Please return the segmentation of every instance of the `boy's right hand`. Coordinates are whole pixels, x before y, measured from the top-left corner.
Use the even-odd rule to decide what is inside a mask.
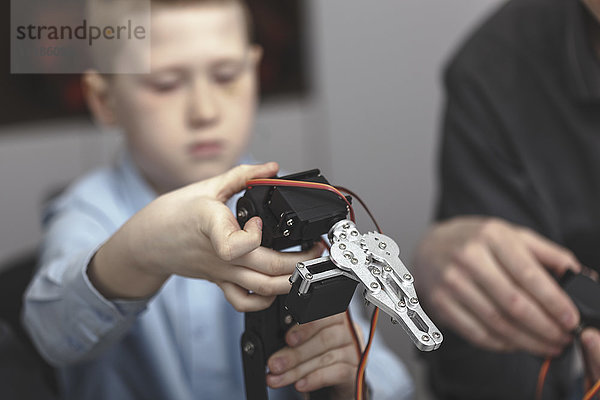
[[[240,312],[260,310],[270,306],[276,295],[287,293],[290,287],[288,279],[294,269],[297,262],[318,257],[324,249],[319,244],[309,251],[284,253],[261,247],[262,223],[259,217],[251,218],[241,230],[236,219],[225,203],[234,194],[244,189],[247,181],[254,178],[271,177],[277,173],[278,167],[276,162],[253,166],[243,165],[210,179],[193,184],[161,196],[135,215],[99,249],[88,268],[88,274],[95,287],[107,298],[146,298],[157,292],[170,275],[174,274],[192,278],[203,279],[216,283],[223,291],[227,299]]]

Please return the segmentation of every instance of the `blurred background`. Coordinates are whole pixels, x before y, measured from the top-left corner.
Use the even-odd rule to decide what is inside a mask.
[[[378,219],[385,233],[393,237],[401,247],[403,261],[410,266],[414,247],[430,221],[434,198],[435,164],[438,130],[443,103],[440,75],[444,63],[467,34],[503,1],[497,0],[379,0],[372,2],[353,0],[303,0],[297,1],[253,1],[258,23],[258,39],[263,43],[267,57],[262,71],[263,99],[257,120],[252,151],[257,160],[277,160],[285,170],[293,172],[319,167],[331,182],[351,189],[363,198]],[[120,142],[119,134],[94,125],[86,115],[79,90],[77,76],[10,75],[6,58],[0,67],[0,247],[0,264],[36,247],[40,241],[40,211],[43,200],[86,171],[111,161]],[[417,399],[430,399],[423,381],[421,365],[413,345],[399,326],[392,326],[388,318],[381,318],[378,331],[393,349],[402,356],[418,383]],[[365,214],[358,212],[358,225],[362,231],[373,228]],[[8,34],[0,45],[3,54],[8,54]],[[1,14],[7,16],[9,2],[3,2]]]

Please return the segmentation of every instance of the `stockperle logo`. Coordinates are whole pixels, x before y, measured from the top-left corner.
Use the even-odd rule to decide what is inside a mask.
[[[11,0],[11,73],[80,73],[93,68],[103,73],[148,73],[150,68],[150,0]]]

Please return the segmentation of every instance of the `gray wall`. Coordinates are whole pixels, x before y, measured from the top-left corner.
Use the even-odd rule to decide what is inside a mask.
[[[414,245],[426,228],[431,212],[433,196],[433,164],[440,110],[442,103],[439,81],[440,67],[459,41],[500,0],[310,0],[310,36],[315,94],[307,101],[283,101],[264,105],[259,113],[253,150],[258,159],[279,161],[288,171],[319,167],[333,183],[349,187],[361,195],[378,218],[385,232],[396,239],[403,249],[403,259],[409,265]],[[95,128],[81,122],[58,123],[9,127],[0,132],[0,261],[18,252],[36,245],[39,240],[39,203],[48,192],[95,166],[110,159],[119,141],[114,132],[97,133]],[[382,318],[379,329],[393,349],[401,354],[419,381],[422,373],[411,344],[400,328],[390,326],[388,318]],[[359,212],[359,229],[371,229],[370,221]],[[419,384],[418,399],[428,399],[425,389]]]

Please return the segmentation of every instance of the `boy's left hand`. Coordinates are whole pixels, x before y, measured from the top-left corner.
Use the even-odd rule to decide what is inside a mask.
[[[273,388],[281,387],[294,383],[296,389],[300,392],[310,392],[325,387],[332,387],[334,392],[332,399],[354,399],[355,381],[359,361],[359,357],[347,318],[342,313],[333,316],[293,327],[287,332],[285,340],[288,346],[273,354],[268,361],[270,373],[267,377],[267,384]],[[362,332],[359,326],[355,324],[361,345],[361,352],[363,347]]]

